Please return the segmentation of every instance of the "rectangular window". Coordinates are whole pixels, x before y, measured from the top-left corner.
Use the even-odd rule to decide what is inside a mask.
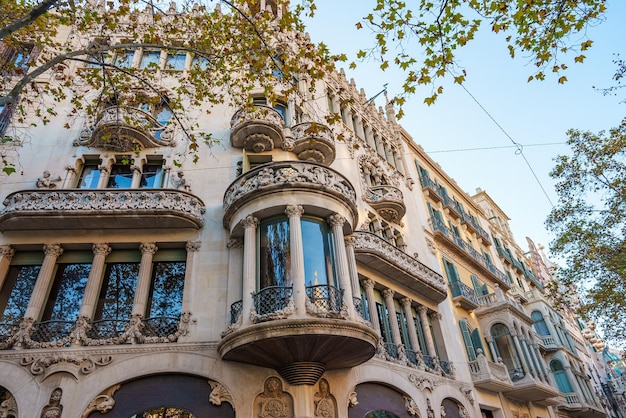
[[[410,342],[407,325],[407,322],[403,312],[397,310],[396,314],[402,342],[405,346],[406,349],[413,349]]]
[[[122,68],[131,68],[133,64],[134,55],[134,51],[122,51],[117,53],[116,53],[113,64],[117,67]]]
[[[384,342],[388,343],[392,342],[391,337],[390,329],[388,319],[388,313],[386,308],[384,305],[377,302],[376,305],[378,316],[380,327],[381,336]]]
[[[141,59],[139,65],[139,69],[148,69],[155,70],[160,68],[160,55],[161,55],[160,51],[154,51],[148,50],[142,52]]]
[[[143,167],[141,177],[140,188],[159,188],[163,187],[163,168],[162,161],[148,161]]]
[[[130,164],[114,164],[111,168],[110,173],[107,184],[107,188],[130,188],[132,184],[133,173]]]
[[[425,342],[424,331],[424,329],[422,325],[421,318],[417,314],[413,319],[415,324],[418,336],[419,343],[423,354],[427,355],[429,354],[428,349]]]
[[[11,119],[13,107],[9,105],[0,105],[0,139],[5,135]]]
[[[204,57],[199,56],[195,56],[192,60],[191,67],[191,69],[200,70],[207,70],[209,66],[210,61]]]
[[[23,318],[38,275],[40,270],[40,265],[11,265],[0,293],[0,327],[4,324],[14,324],[18,322]]]
[[[57,269],[51,290],[42,316],[41,321],[62,321],[71,322],[75,321],[78,316],[84,292],[91,267],[91,263],[62,263],[57,265]]]
[[[181,316],[185,273],[186,266],[184,261],[158,261],[153,264],[152,275],[152,281],[149,296],[145,318],[164,318],[177,319]]]
[[[80,175],[77,187],[83,189],[92,189],[97,188],[99,183],[101,172],[99,168],[99,161],[91,161],[87,160],[84,164]]]
[[[181,71],[185,69],[186,60],[187,56],[186,53],[176,53],[174,54],[168,53],[166,60],[165,67],[166,70]]]
[[[107,263],[94,319],[97,320],[104,320],[121,321],[125,324],[131,316],[132,309],[135,293],[140,263],[138,262],[125,262]]]

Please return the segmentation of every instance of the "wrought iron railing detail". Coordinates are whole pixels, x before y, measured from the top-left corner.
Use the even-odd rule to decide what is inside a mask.
[[[89,323],[91,327],[87,330],[86,334],[89,339],[96,340],[100,340],[115,339],[120,337],[124,333],[126,325],[128,324],[128,319],[101,319]]]
[[[343,290],[335,288],[334,286],[325,284],[323,285],[306,286],[306,293],[311,303],[320,311],[332,313],[337,313],[342,310]]]
[[[291,300],[293,291],[292,286],[269,286],[253,294],[254,307],[257,315],[266,315],[286,309]]]
[[[241,300],[233,303],[230,308],[231,324],[233,324],[237,323],[239,319],[242,314],[243,308],[243,301]]]
[[[439,359],[439,365],[441,369],[442,372],[445,376],[452,377],[454,376],[454,370],[453,363],[449,361]]]
[[[509,374],[512,381],[515,382],[520,380],[525,377],[526,374],[523,369],[517,368],[509,370]]]
[[[385,350],[386,354],[390,357],[394,359],[398,359],[399,355],[398,351],[398,347],[393,343],[391,343],[383,342],[382,344]]]
[[[31,335],[32,340],[39,343],[52,342],[58,341],[60,342],[65,338],[70,335],[71,329],[74,325],[74,321],[58,320],[51,320],[45,321],[36,324],[35,330]],[[64,345],[66,344],[62,343],[60,344]]]
[[[409,363],[417,367],[419,367],[423,366],[423,358],[421,352],[418,352],[407,348],[406,352],[406,356]]]
[[[364,303],[363,303],[362,299],[357,297],[353,297],[353,302],[355,310],[361,317],[362,318],[366,320],[369,320],[369,316],[365,309]]]
[[[11,338],[15,333],[19,327],[19,322],[2,322],[0,325],[0,349],[3,349],[5,345],[7,345]]]
[[[433,356],[427,355],[423,355],[423,358],[424,364],[427,369],[434,370],[436,369],[436,364],[435,359]]]
[[[154,317],[150,318],[147,318],[142,321],[144,325],[143,331],[143,335],[147,337],[166,337],[175,334],[178,328],[179,318],[173,317]]]
[[[453,281],[449,283],[452,293],[452,297],[463,297],[467,299],[473,303],[473,304],[478,305],[479,303],[475,292],[472,288],[465,284],[460,281]]]

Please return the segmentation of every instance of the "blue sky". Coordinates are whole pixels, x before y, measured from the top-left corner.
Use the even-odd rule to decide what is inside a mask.
[[[399,121],[413,137],[467,193],[473,194],[478,186],[487,192],[511,218],[511,227],[518,243],[525,249],[525,237],[529,236],[536,242],[548,246],[551,237],[544,227],[544,222],[553,204],[557,203],[554,185],[548,174],[554,165],[554,158],[560,154],[568,154],[566,131],[570,128],[595,132],[617,126],[626,113],[626,104],[619,104],[626,96],[626,90],[619,96],[603,96],[592,88],[610,86],[615,69],[613,53],[619,53],[626,59],[626,26],[622,23],[626,15],[626,1],[609,0],[605,21],[587,31],[594,43],[583,64],[568,64],[567,83],[559,85],[555,76],[542,82],[526,82],[533,69],[523,57],[513,59],[509,57],[503,37],[492,34],[486,25],[475,41],[459,54],[459,63],[469,72],[464,86],[489,114],[485,112],[463,88],[448,80],[444,81],[444,93],[432,107],[422,103],[428,89],[417,94],[405,107],[406,117]],[[325,42],[333,53],[345,52],[353,60],[358,50],[373,43],[368,29],[357,30],[355,24],[375,6],[376,0],[315,0],[318,9],[314,18],[306,23],[313,42]],[[364,88],[368,97],[375,96],[387,82],[390,96],[400,91],[402,75],[393,71],[380,71],[376,62],[364,62],[352,71],[345,66],[347,76],[355,79],[358,88]],[[523,153],[528,163],[516,151],[507,135],[524,146]],[[560,145],[530,146],[531,144],[561,143]],[[489,115],[503,128],[506,134],[496,125]],[[379,98],[376,105],[383,105]]]

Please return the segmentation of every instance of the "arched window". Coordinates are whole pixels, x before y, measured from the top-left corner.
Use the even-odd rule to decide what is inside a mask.
[[[514,344],[509,330],[507,326],[498,322],[491,327],[491,335],[493,339],[496,352],[494,355],[494,359],[501,358],[504,363],[507,367],[512,380],[515,381],[519,380],[525,376],[519,354]]]
[[[574,392],[574,391],[568,378],[565,370],[562,364],[559,360],[552,360],[550,363],[550,367],[553,374],[555,380],[559,389],[563,393],[570,393]]]
[[[548,336],[551,334],[550,333],[544,318],[541,312],[537,311],[533,311],[531,314],[531,319],[533,320],[535,329],[538,334],[542,336]]]

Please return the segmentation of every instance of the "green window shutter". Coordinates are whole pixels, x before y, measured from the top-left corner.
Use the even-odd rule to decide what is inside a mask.
[[[450,283],[455,282],[459,282],[460,280],[456,266],[452,263],[451,263],[444,259],[443,261],[445,266],[446,274]]]
[[[463,339],[465,345],[469,360],[474,362],[476,359],[476,353],[475,348],[473,344],[472,338],[471,338],[467,322],[464,320],[460,320],[459,323]]]
[[[471,333],[471,339],[475,350],[482,349],[484,355],[485,351],[482,344],[482,340],[478,329],[476,327]]]

